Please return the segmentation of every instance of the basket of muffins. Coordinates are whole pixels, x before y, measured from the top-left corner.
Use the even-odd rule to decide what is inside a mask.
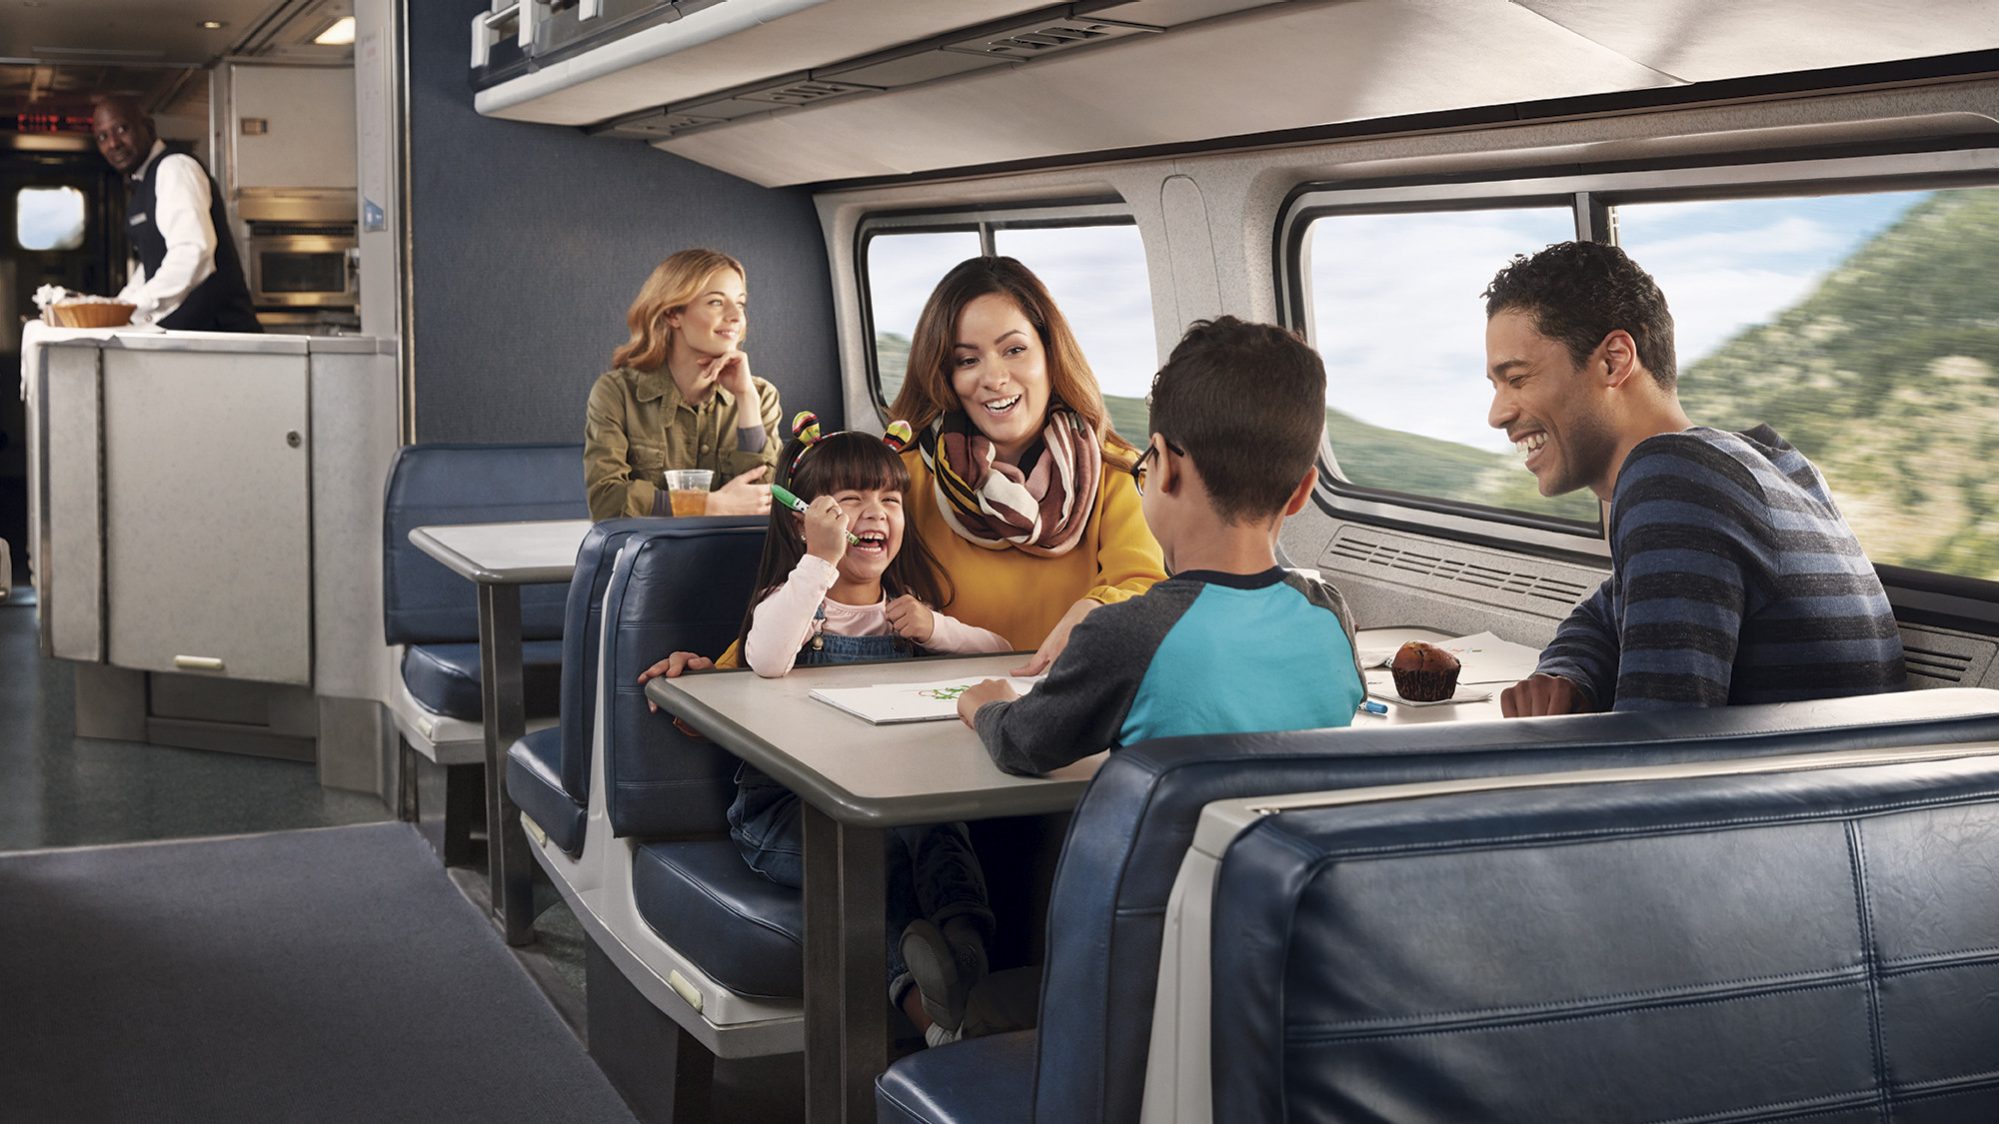
[[[1410,641],[1397,650],[1391,662],[1390,667],[1396,692],[1404,700],[1415,703],[1433,703],[1451,699],[1456,692],[1462,663],[1450,652],[1435,645],[1419,641]]]

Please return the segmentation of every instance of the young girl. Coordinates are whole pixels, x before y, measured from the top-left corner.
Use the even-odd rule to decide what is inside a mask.
[[[964,624],[937,610],[950,599],[921,543],[906,533],[902,504],[910,476],[899,454],[909,427],[892,424],[888,439],[850,430],[821,436],[812,414],[800,413],[779,462],[780,484],[810,505],[802,514],[775,503],[757,582],[758,594],[738,634],[742,657],[759,676],[780,677],[795,667],[906,658],[922,653],[1006,652],[1011,646],[995,633]],[[965,998],[986,970],[985,943],[994,926],[981,870],[963,824],[897,828],[888,835],[887,875],[890,995],[933,1044],[954,1039],[962,1022]],[[737,774],[738,793],[728,813],[732,836],[750,867],[781,885],[803,886],[800,800],[788,790],[745,763]]]

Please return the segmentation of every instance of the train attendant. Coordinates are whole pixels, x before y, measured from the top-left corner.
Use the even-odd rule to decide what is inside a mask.
[[[1059,654],[1076,624],[1097,607],[1137,596],[1165,577],[1161,551],[1141,513],[1139,496],[1129,471],[1138,451],[1110,426],[1098,385],[1068,324],[1040,280],[1013,257],[979,257],[954,266],[930,295],[916,325],[906,379],[891,412],[915,426],[918,445],[904,454],[912,478],[909,518],[957,592],[951,611],[966,623],[999,633],[1020,649],[1037,649],[1020,673],[1039,674]]]
[[[769,510],[768,474],[781,448],[781,409],[776,388],[754,375],[741,345],[747,329],[746,274],[740,262],[716,250],[690,249],[673,254],[654,269],[627,312],[630,339],[612,355],[613,369],[598,377],[587,400],[584,465],[592,520],[631,516],[678,514],[763,514]],[[678,500],[667,475],[678,470],[707,471],[709,479],[681,476]]]
[[[241,264],[229,232],[221,196],[197,160],[188,154],[170,153],[157,137],[154,121],[131,96],[113,95],[97,101],[91,124],[99,153],[128,181],[127,231],[137,263],[118,299],[135,306],[133,322],[180,330],[261,333]]]

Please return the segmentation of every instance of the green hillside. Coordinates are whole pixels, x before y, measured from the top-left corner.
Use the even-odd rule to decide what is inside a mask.
[[[1999,451],[1999,189],[1938,191],[1835,267],[1814,291],[1770,322],[1747,329],[1682,374],[1680,397],[1697,422],[1739,429],[1766,421],[1818,464],[1871,556],[1877,561],[1999,579],[1999,484],[1988,468]]]

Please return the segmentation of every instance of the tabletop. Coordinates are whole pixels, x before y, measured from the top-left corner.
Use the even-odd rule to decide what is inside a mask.
[[[1064,811],[1072,807],[1104,758],[1101,752],[1043,777],[1014,777],[995,768],[976,734],[956,719],[876,725],[809,696],[812,689],[934,682],[962,677],[968,682],[1003,677],[1028,657],[1021,653],[854,664],[796,669],[780,679],[761,679],[748,670],[699,673],[648,682],[648,696],[841,822],[879,827]]]
[[[409,531],[409,541],[459,575],[481,584],[530,584],[568,581],[573,574],[578,550],[592,523],[586,519],[421,526]]]

